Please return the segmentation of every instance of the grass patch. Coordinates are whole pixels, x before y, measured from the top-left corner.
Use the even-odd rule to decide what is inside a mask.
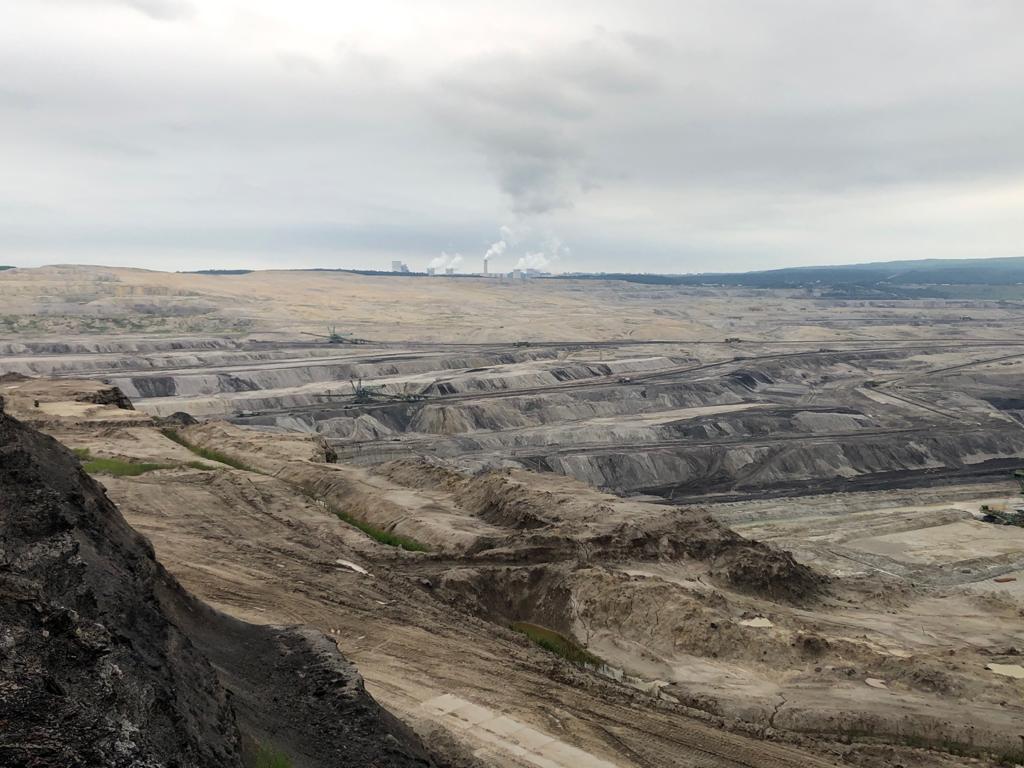
[[[237,459],[218,451],[198,446],[191,443],[182,436],[176,430],[167,428],[160,431],[164,436],[187,449],[201,458],[220,463],[240,470],[259,473],[254,468]]]
[[[515,622],[510,625],[512,629],[525,635],[539,646],[575,664],[594,667],[604,666],[604,661],[570,639],[553,630],[537,625],[525,622]]]
[[[309,486],[301,484],[292,485],[314,503],[332,513],[343,521],[356,528],[371,538],[381,543],[391,546],[399,547],[408,551],[426,552],[430,551],[428,546],[412,539],[395,534],[376,527],[359,519],[336,507],[320,496]]]
[[[398,547],[408,551],[416,551],[425,552],[430,550],[427,546],[414,540],[378,528],[337,509],[332,509],[333,513],[347,523],[358,529],[375,540],[386,545]]]
[[[266,745],[260,745],[255,756],[254,768],[292,768],[292,763],[290,759],[286,754]]]
[[[168,468],[174,465],[121,460],[113,458],[105,458],[93,457],[88,449],[79,448],[73,450],[82,462],[83,469],[90,474],[105,474],[115,476],[137,476],[155,470]]]
[[[429,551],[427,546],[412,539],[383,530],[350,515],[321,501],[328,509],[341,519],[380,543],[401,548],[410,551]],[[185,438],[175,429],[165,428],[160,431],[165,437],[186,448],[201,458],[220,463],[237,469],[261,474],[265,474],[239,460],[218,451],[194,445]],[[214,468],[197,461],[187,463],[194,468],[210,470]],[[316,498],[309,490],[297,485],[292,485],[310,498]]]
[[[173,465],[139,462],[128,462],[111,458],[97,458],[83,463],[83,467],[88,474],[104,474],[116,476],[137,476],[155,470],[168,468]]]

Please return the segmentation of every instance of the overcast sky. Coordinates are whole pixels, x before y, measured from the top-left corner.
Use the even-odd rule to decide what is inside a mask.
[[[497,3],[480,0],[0,0],[0,264],[98,263],[161,268],[306,266],[386,268],[398,257],[415,269],[456,261],[460,270],[477,271],[490,247],[492,272],[530,264],[558,271],[733,271],[795,265],[941,257],[1024,256],[1024,3],[1019,0],[744,0],[521,0]]]

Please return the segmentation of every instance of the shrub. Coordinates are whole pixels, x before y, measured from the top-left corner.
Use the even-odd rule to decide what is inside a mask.
[[[88,449],[74,449],[74,452],[82,462],[83,469],[90,474],[105,474],[115,476],[137,476],[155,470],[168,468],[174,465],[133,461],[128,461],[112,458],[103,458],[93,457]]]

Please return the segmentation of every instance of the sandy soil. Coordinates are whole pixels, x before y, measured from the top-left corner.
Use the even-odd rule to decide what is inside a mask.
[[[84,333],[107,330],[127,337],[140,332],[200,333],[308,331],[322,334],[330,323],[361,338],[465,341],[638,338],[709,339],[719,341],[726,336],[807,342],[880,338],[911,338],[936,334],[959,336],[967,328],[974,336],[999,338],[1015,310],[992,303],[971,308],[971,322],[943,301],[863,302],[821,302],[807,299],[803,291],[775,292],[768,302],[757,291],[657,286],[595,281],[539,280],[518,284],[469,277],[441,278],[360,275],[328,272],[260,272],[244,275],[198,275],[103,267],[62,266],[4,271],[0,276],[0,299],[11,331],[19,335]]]
[[[848,541],[847,545],[865,552],[891,557],[904,562],[930,564],[935,563],[968,561],[981,558],[1024,553],[1024,528],[1001,527],[972,520],[945,524],[911,531]]]

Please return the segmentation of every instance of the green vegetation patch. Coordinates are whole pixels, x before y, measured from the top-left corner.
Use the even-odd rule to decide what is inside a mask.
[[[292,768],[292,763],[289,757],[284,753],[279,751],[268,745],[260,745],[257,751],[254,764],[254,768]]]
[[[381,543],[411,551],[425,552],[429,551],[429,547],[421,542],[386,531],[357,518],[331,504],[325,499],[319,496],[313,487],[299,483],[292,485],[313,502],[329,511],[343,521],[356,528],[371,538]]]
[[[160,431],[163,435],[174,442],[186,448],[201,458],[220,463],[240,470],[259,473],[258,471],[240,460],[215,450],[202,447],[193,444],[186,439],[176,430],[167,428]]]
[[[525,635],[539,646],[575,664],[594,667],[604,666],[604,661],[581,646],[571,639],[553,630],[535,624],[524,622],[515,622],[510,625],[512,629]]]
[[[333,507],[327,507],[338,517],[380,543],[401,548],[410,551],[429,551],[427,546],[414,540],[376,527]],[[240,460],[215,450],[198,446],[190,442],[175,429],[167,428],[160,430],[164,436],[204,459],[217,462],[237,469],[262,474],[263,473]],[[188,466],[198,469],[210,470],[215,468],[200,462],[189,462]],[[294,485],[307,495],[313,497],[309,490]]]
[[[93,457],[88,449],[77,448],[74,452],[82,462],[83,469],[90,474],[105,474],[115,476],[137,476],[154,470],[170,468],[174,465],[153,463],[133,461],[128,461],[112,458]]]
[[[332,508],[333,513],[347,523],[358,529],[375,540],[386,545],[398,547],[408,551],[419,551],[423,552],[430,551],[427,546],[412,539],[395,534],[376,527],[337,509]]]

